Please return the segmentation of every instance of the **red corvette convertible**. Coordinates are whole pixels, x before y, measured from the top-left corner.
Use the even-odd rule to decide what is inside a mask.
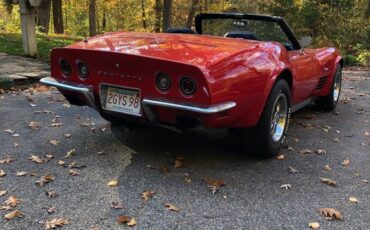
[[[54,49],[51,54],[51,77],[41,79],[42,83],[56,87],[73,105],[87,105],[95,109],[106,119],[115,124],[153,123],[185,130],[204,128],[210,129],[225,128],[234,130],[240,135],[244,148],[249,152],[258,154],[263,157],[271,157],[279,153],[286,136],[290,114],[313,102],[326,111],[333,110],[337,105],[341,89],[341,72],[343,61],[336,48],[307,49],[312,39],[306,36],[299,41],[282,17],[240,14],[201,14],[196,16],[196,30],[171,28],[165,33],[113,32],[91,38],[63,48]]]

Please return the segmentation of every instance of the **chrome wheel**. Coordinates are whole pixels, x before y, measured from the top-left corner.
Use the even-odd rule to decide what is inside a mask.
[[[338,101],[341,89],[341,73],[339,70],[336,74],[334,81],[333,95],[333,99],[335,103],[336,102]]]
[[[279,142],[281,139],[284,133],[285,128],[286,128],[288,117],[288,104],[287,99],[285,94],[281,93],[280,93],[275,101],[271,117],[271,137],[274,143],[275,142]]]

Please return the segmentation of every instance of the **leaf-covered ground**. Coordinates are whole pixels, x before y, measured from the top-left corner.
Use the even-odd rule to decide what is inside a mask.
[[[344,89],[338,109],[332,113],[321,113],[313,107],[302,110],[293,116],[286,145],[278,158],[269,160],[260,160],[246,156],[237,148],[233,139],[210,140],[194,134],[179,134],[158,128],[143,127],[124,131],[125,139],[123,144],[115,140],[109,128],[109,124],[90,108],[70,106],[56,90],[40,87],[18,91],[1,91],[0,96],[0,217],[0,229],[41,229],[62,227],[62,229],[119,229],[126,228],[149,229],[303,229],[315,228],[326,229],[369,229],[370,201],[370,83],[369,72],[347,72],[344,81]]]

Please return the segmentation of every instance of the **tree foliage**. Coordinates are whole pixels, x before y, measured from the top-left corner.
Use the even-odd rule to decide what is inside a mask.
[[[61,4],[60,8],[52,9],[45,7],[48,12],[42,12],[43,16],[50,14],[50,19],[40,17],[41,26],[39,32],[48,32],[53,31],[70,36],[87,36],[91,34],[120,30],[129,31],[138,31],[159,32],[169,27],[189,27],[194,26],[194,15],[203,12],[229,12],[258,13],[283,16],[293,29],[298,37],[308,35],[314,37],[314,46],[336,46],[346,53],[353,55],[368,54],[370,46],[370,0],[263,0],[259,1],[251,0],[92,0],[50,0],[57,6]],[[17,5],[10,5],[14,0],[2,0],[4,4],[0,4],[0,31],[15,32],[20,30]]]

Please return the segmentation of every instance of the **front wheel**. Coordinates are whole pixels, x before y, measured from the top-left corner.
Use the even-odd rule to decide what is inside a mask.
[[[259,122],[257,126],[252,128],[243,130],[243,143],[244,149],[248,152],[263,158],[270,158],[276,156],[280,151],[285,140],[289,122],[290,114],[290,90],[286,81],[280,78],[276,83],[271,92]]]
[[[336,107],[338,103],[341,91],[342,79],[342,69],[340,65],[337,65],[332,85],[331,86],[329,94],[327,96],[319,97],[319,98],[316,102],[319,108],[325,111],[333,111]]]

